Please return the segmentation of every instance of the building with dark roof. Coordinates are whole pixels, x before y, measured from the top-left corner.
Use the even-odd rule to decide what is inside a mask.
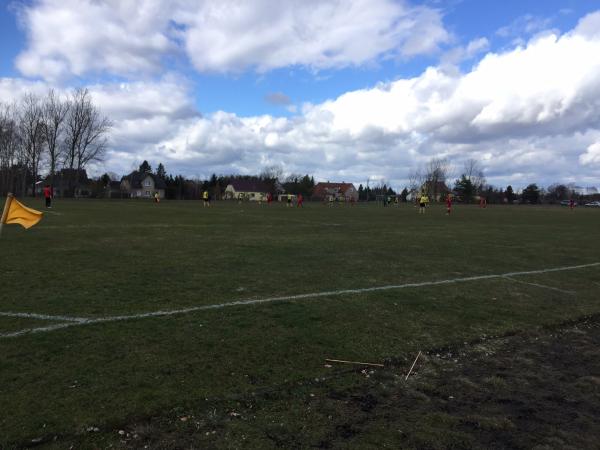
[[[36,184],[36,194],[41,195],[43,187],[46,185],[52,186],[53,197],[89,197],[92,192],[92,181],[88,177],[85,169],[75,169],[63,168],[54,174],[54,176],[47,175],[44,180]]]
[[[156,192],[158,194],[160,199],[165,197],[166,184],[163,179],[152,173],[145,173],[134,171],[127,175],[122,177],[120,185],[121,191],[127,194],[131,198],[153,198]]]

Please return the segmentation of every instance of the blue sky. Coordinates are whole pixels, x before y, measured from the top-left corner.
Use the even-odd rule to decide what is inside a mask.
[[[422,169],[432,157],[448,158],[457,175],[464,160],[476,159],[484,168],[490,182],[498,185],[534,182],[547,185],[555,181],[599,185],[600,141],[590,116],[596,114],[596,104],[577,104],[576,100],[595,92],[596,84],[557,64],[552,55],[569,54],[568,45],[577,53],[572,65],[592,77],[597,74],[599,54],[589,54],[600,39],[594,32],[600,1],[510,0],[502,2],[473,0],[424,1],[366,0],[273,3],[266,0],[251,0],[241,7],[235,2],[144,0],[139,2],[54,0],[2,1],[0,24],[0,101],[9,102],[28,90],[42,94],[50,86],[67,95],[74,86],[88,86],[99,106],[116,122],[105,161],[89,168],[93,172],[129,170],[143,159],[164,163],[169,171],[204,177],[212,173],[256,173],[266,166],[279,165],[285,173],[314,173],[318,179],[385,180],[397,185],[405,184],[411,171]],[[533,69],[511,78],[537,57],[541,75],[538,84],[529,79]],[[545,111],[561,111],[551,118]],[[584,118],[582,108],[592,109]],[[580,45],[580,37],[590,45]]]

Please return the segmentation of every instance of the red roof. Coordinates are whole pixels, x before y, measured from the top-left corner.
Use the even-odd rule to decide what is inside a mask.
[[[355,190],[353,183],[326,183],[320,182],[315,185],[313,192],[313,197],[323,197],[337,193],[345,195],[348,189],[352,188]]]

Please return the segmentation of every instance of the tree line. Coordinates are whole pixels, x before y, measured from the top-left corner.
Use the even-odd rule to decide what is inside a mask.
[[[93,104],[90,92],[86,89],[80,88],[65,96],[61,96],[51,89],[43,96],[27,93],[14,103],[0,103],[0,194],[4,195],[9,191],[21,196],[29,194],[35,196],[40,173],[48,173],[49,185],[54,185],[55,177],[58,171],[68,174],[66,195],[73,195],[81,174],[90,163],[101,160],[106,149],[112,122]]]
[[[484,197],[488,203],[503,204],[523,203],[528,204],[547,203],[551,204],[570,199],[583,201],[583,197],[575,192],[574,186],[556,183],[544,188],[533,183],[517,193],[510,184],[505,188],[498,188],[488,184],[480,164],[474,160],[467,160],[452,184],[450,165],[445,159],[432,159],[424,169],[412,172],[409,177],[409,183],[398,193],[385,181],[381,180],[374,186],[360,184],[358,189],[359,201],[375,201],[384,197],[395,196],[402,202],[413,200],[423,193],[427,194],[432,201],[444,201],[447,193],[452,192],[455,201],[470,203]],[[152,173],[161,178],[166,184],[165,196],[169,199],[199,199],[203,191],[209,191],[212,198],[222,199],[227,185],[236,180],[262,182],[272,194],[287,192],[301,194],[309,200],[312,196],[315,183],[313,176],[296,174],[285,175],[282,168],[278,166],[267,167],[259,175],[241,175],[237,174],[223,175],[212,174],[207,180],[189,179],[181,175],[168,174],[163,164],[159,163],[155,171],[147,161],[143,161],[137,171],[144,173]],[[98,197],[104,196],[105,191],[112,179],[107,173],[97,180],[92,192],[93,196]],[[600,198],[600,193],[594,197]]]
[[[48,184],[55,185],[55,177],[60,172],[64,189],[62,196],[73,196],[79,183],[89,163],[101,160],[106,150],[112,122],[94,105],[88,89],[80,88],[62,97],[52,89],[42,96],[27,92],[19,101],[9,104],[0,102],[0,195],[12,192],[20,196],[36,194],[36,183],[40,181],[40,173],[47,173]],[[526,203],[557,202],[567,199],[581,199],[570,185],[555,183],[545,189],[531,183],[518,196],[510,185],[501,190],[487,184],[481,165],[474,159],[467,160],[452,185],[450,173],[455,170],[446,158],[432,158],[425,166],[409,173],[408,184],[398,195],[403,202],[425,192],[433,201],[440,200],[451,190],[458,200],[468,203],[484,196],[489,203]],[[207,180],[190,180],[181,175],[169,175],[161,162],[156,169],[156,175],[166,182],[166,197],[177,199],[198,198],[201,192],[208,190],[214,198],[221,198],[227,185],[233,180],[249,180],[263,182],[272,193],[291,192],[311,198],[315,184],[314,177],[307,174],[292,174],[285,176],[280,166],[269,166],[257,175],[213,175]],[[374,187],[358,185],[359,200],[368,201],[397,194],[387,182],[381,181]],[[93,181],[92,196],[103,196],[112,178],[106,174]],[[152,172],[150,164],[145,160],[139,168],[140,172]]]
[[[145,159],[136,170],[141,173],[152,173],[164,181],[166,186],[165,195],[166,199],[199,199],[204,191],[208,191],[212,198],[219,199],[223,198],[227,186],[233,181],[238,180],[259,182],[265,186],[268,191],[275,195],[282,192],[290,192],[301,194],[307,198],[311,197],[315,184],[314,177],[308,175],[294,174],[284,175],[283,170],[278,166],[267,167],[259,175],[242,175],[238,174],[218,175],[214,173],[206,180],[192,179],[187,178],[182,175],[175,175],[167,173],[165,166],[160,162],[154,171],[151,164]],[[98,178],[91,190],[92,196],[97,197],[106,196],[107,188],[112,181],[117,181],[107,173]]]

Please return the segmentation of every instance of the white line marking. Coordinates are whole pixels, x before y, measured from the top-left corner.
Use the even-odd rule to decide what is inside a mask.
[[[0,334],[0,338],[7,338],[16,337],[28,334],[53,331],[59,329],[66,328],[73,325],[78,324],[82,324],[81,322],[77,323],[71,322],[59,324],[43,327],[25,329],[14,332]]]
[[[31,313],[7,312],[0,312],[0,316],[8,317],[21,318],[27,318],[53,321],[62,321],[83,322],[89,320],[86,318],[72,317],[64,316],[57,316],[41,314]]]
[[[53,331],[59,329],[76,326],[157,317],[171,316],[206,310],[219,309],[235,306],[244,306],[275,302],[345,295],[349,295],[388,290],[393,290],[450,284],[456,283],[503,278],[581,269],[600,266],[600,262],[588,264],[536,270],[498,274],[483,275],[435,281],[431,281],[374,287],[321,292],[256,299],[240,300],[224,303],[191,307],[176,310],[158,311],[137,314],[84,319],[86,318],[66,317],[62,318],[68,322],[45,327],[31,328],[9,333],[0,334],[0,338],[8,338],[37,333]],[[57,316],[47,316],[55,318],[50,320],[62,320]],[[8,314],[19,314],[17,313],[4,313]]]
[[[141,223],[139,224],[88,224],[66,225],[45,225],[43,229],[109,229],[152,228],[156,228],[160,229],[165,228],[204,228],[212,225],[210,224],[175,224],[162,223],[148,224]]]
[[[570,295],[576,295],[576,292],[572,291],[569,291],[541,284],[523,281],[512,278],[508,277],[503,277],[506,279],[517,283],[522,284],[528,285],[541,288],[553,290],[562,293]]]

